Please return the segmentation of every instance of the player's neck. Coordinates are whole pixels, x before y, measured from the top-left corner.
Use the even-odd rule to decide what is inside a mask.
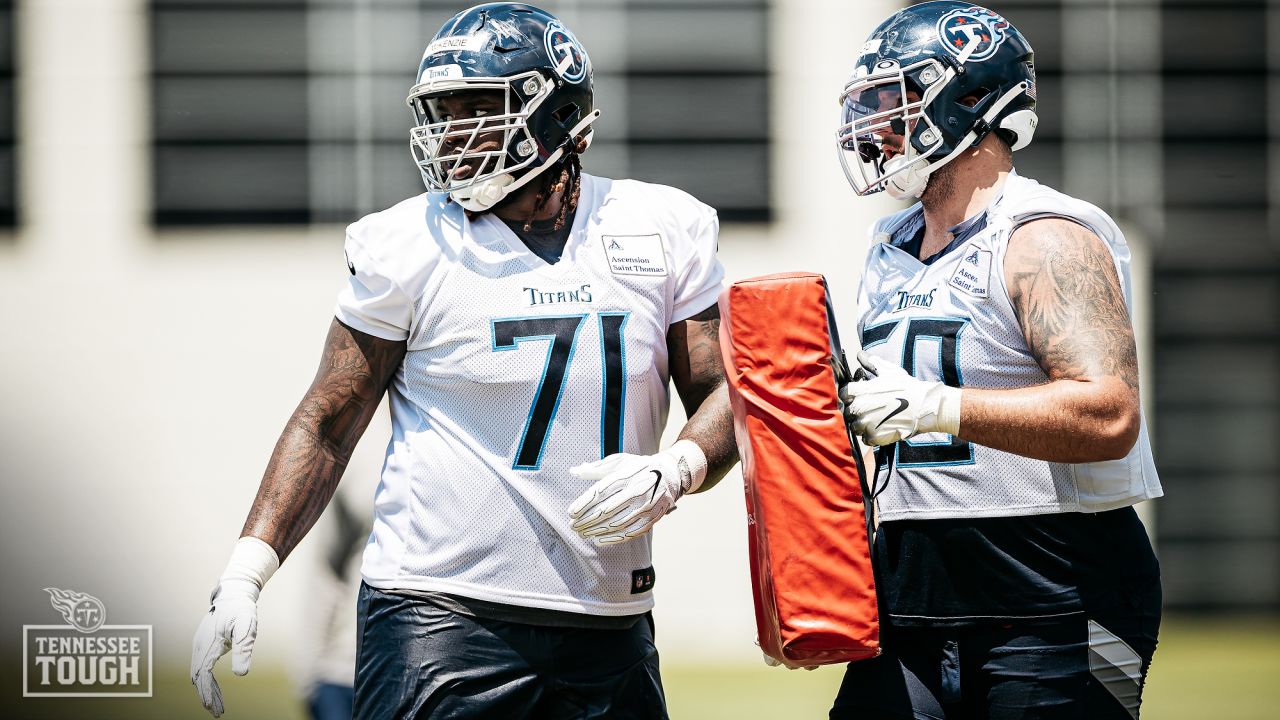
[[[953,239],[950,229],[981,212],[988,207],[1002,187],[1012,168],[1004,155],[994,151],[985,143],[940,169],[930,178],[928,187],[921,198],[925,217],[925,234],[921,248],[921,258],[928,258],[945,248]]]
[[[556,217],[565,198],[565,192],[555,192],[535,215],[531,216],[537,204],[538,194],[543,185],[539,178],[518,189],[516,193],[506,198],[491,210],[500,219],[520,222],[549,220]]]

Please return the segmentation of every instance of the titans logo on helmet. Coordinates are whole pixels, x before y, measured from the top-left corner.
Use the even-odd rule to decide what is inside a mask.
[[[558,21],[553,21],[547,24],[544,37],[547,53],[555,64],[555,72],[567,82],[576,83],[582,80],[587,72],[587,57],[584,49],[575,37]]]
[[[992,57],[1006,38],[1005,29],[1009,27],[1008,21],[992,11],[977,7],[951,11],[938,20],[937,33],[942,45],[962,62],[981,61]]]

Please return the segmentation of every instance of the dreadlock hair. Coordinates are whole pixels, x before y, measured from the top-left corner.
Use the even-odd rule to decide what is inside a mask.
[[[587,149],[587,144],[583,136],[575,136],[573,145],[567,156],[546,174],[532,210],[523,225],[523,231],[531,232],[533,220],[544,208],[547,202],[557,194],[563,193],[553,229],[558,232],[564,228],[570,213],[576,212],[580,197],[581,185],[580,180],[581,172],[580,155]]]

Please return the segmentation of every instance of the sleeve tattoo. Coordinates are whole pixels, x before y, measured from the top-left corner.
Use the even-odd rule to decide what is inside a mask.
[[[289,420],[276,445],[241,534],[256,536],[273,546],[282,561],[318,519],[333,494],[355,446],[367,426],[407,349],[404,341],[388,341],[354,330],[335,320],[330,327],[319,368],[313,382]]]
[[[1006,260],[1010,295],[1029,349],[1050,380],[1089,380],[1118,379],[1136,396],[1138,388],[1138,367],[1132,326],[1112,257],[1099,238],[1075,223],[1060,218],[1029,223],[1023,242],[1011,243]]]

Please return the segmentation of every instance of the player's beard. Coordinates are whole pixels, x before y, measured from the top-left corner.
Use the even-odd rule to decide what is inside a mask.
[[[930,205],[943,205],[951,199],[956,191],[957,185],[957,164],[953,162],[942,166],[930,174],[924,191],[920,195],[921,201]]]

